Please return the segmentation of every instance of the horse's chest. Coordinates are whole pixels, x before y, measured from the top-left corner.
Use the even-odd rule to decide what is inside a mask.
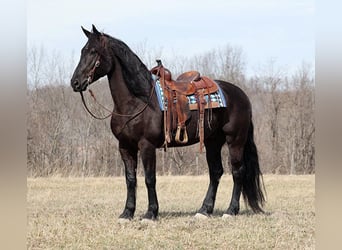
[[[136,122],[135,119],[130,120],[126,118],[126,119],[115,118],[113,117],[111,121],[111,129],[113,133],[117,138],[120,136],[128,136],[130,137],[139,135],[141,133],[139,123]]]
[[[145,138],[154,143],[158,144],[160,139],[162,135],[162,128],[161,119],[153,119],[153,117],[140,116],[133,119],[124,118],[118,117],[112,117],[111,124],[111,129],[116,138],[120,141],[128,141],[132,143],[138,143],[141,138]]]

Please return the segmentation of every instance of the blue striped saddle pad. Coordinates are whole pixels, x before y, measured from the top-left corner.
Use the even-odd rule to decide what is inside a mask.
[[[214,108],[227,107],[225,98],[220,87],[218,85],[218,91],[214,93],[210,94],[211,106],[211,108]],[[154,80],[156,81],[156,85],[155,89],[159,104],[161,110],[164,111],[165,107],[167,107],[164,102],[165,101],[164,96],[163,90],[162,88],[159,79],[155,80],[155,76],[153,75]],[[189,95],[187,96],[190,110],[194,110],[198,109],[198,107],[195,95]],[[208,95],[204,95],[205,98],[207,103],[205,107],[207,110],[208,106]]]

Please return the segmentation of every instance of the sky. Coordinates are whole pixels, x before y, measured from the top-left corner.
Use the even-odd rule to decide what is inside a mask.
[[[202,54],[215,48],[220,48],[228,44],[242,49],[246,63],[247,73],[252,74],[259,70],[260,66],[272,60],[286,70],[291,71],[301,65],[303,61],[314,65],[315,57],[315,34],[314,30],[315,0],[210,0],[209,1],[189,0],[162,1],[152,0],[137,1],[139,0],[112,1],[100,0],[93,1],[83,0],[27,0],[27,42],[28,48],[35,46],[43,46],[46,50],[59,52],[67,56],[74,52],[79,59],[80,50],[87,40],[81,30],[81,25],[91,31],[91,25],[95,24],[97,29],[122,40],[131,47],[140,44],[146,44],[149,49],[162,49],[162,55],[169,57],[173,55],[192,56]]]

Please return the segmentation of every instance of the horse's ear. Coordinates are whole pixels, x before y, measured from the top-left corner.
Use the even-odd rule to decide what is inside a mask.
[[[101,35],[101,34],[96,28],[94,24],[92,24],[92,32],[97,35]]]
[[[84,28],[83,27],[82,25],[81,27],[85,35],[89,38],[90,34],[92,33]]]

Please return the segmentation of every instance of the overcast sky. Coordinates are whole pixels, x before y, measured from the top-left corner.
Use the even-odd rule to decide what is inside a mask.
[[[27,0],[27,31],[28,47],[43,45],[45,49],[58,51],[64,55],[70,55],[73,51],[79,57],[80,50],[86,42],[86,38],[81,31],[80,26],[91,29],[91,24],[95,24],[98,29],[124,41],[130,46],[145,42],[151,48],[162,48],[163,55],[169,56],[174,54],[188,56],[199,54],[218,47],[228,44],[242,48],[247,62],[247,69],[250,73],[258,69],[259,65],[264,64],[271,59],[276,60],[277,64],[289,70],[300,65],[304,61],[314,64],[315,53],[314,32],[314,16],[315,8],[313,0],[213,0],[205,1],[193,0],[169,1],[145,0],[141,1],[135,0],[114,1],[98,0],[94,1],[82,0]]]

